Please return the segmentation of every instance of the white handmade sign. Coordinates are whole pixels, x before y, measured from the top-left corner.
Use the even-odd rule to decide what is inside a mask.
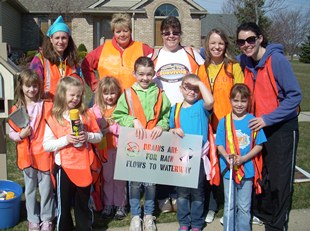
[[[143,139],[139,139],[136,137],[134,128],[121,127],[119,136],[114,179],[132,181],[153,183],[186,187],[197,188],[198,185],[199,169],[201,157],[202,136],[196,135],[186,135],[182,138],[174,134],[165,131],[161,136],[154,140],[150,139],[150,131],[147,131],[147,138]]]

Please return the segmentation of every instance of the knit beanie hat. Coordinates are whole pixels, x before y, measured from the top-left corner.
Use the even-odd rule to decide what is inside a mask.
[[[61,31],[68,33],[70,36],[71,34],[71,32],[68,26],[64,21],[62,17],[63,16],[59,16],[55,21],[49,28],[46,34],[49,38],[50,37],[55,33]]]

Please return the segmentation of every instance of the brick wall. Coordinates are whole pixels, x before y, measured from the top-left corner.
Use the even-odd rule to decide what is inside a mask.
[[[93,27],[93,18],[89,16],[85,16],[84,18],[74,18],[72,21],[72,36],[75,43],[77,47],[81,44],[83,43],[86,47],[88,52],[93,50],[94,49],[93,44],[93,32],[94,34]]]

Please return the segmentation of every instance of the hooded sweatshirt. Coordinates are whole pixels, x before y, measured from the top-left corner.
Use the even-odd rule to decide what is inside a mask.
[[[263,120],[267,126],[273,125],[281,122],[289,120],[297,116],[297,109],[301,101],[301,90],[299,84],[293,71],[291,65],[287,59],[284,55],[283,50],[283,46],[280,44],[269,44],[266,48],[266,50],[262,58],[256,63],[252,58],[247,56],[243,54],[237,57],[243,70],[246,68],[254,74],[254,79],[258,78],[257,77],[257,73],[259,68],[265,68],[266,63],[267,59],[271,56],[271,64],[273,73],[277,87],[278,91],[278,96],[279,106],[272,112],[268,114],[262,115]]]

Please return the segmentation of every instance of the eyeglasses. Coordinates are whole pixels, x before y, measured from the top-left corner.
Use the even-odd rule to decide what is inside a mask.
[[[176,31],[171,32],[170,31],[161,33],[163,36],[170,36],[171,35],[176,36],[180,36],[181,33]]]
[[[238,46],[242,46],[245,45],[245,41],[246,42],[251,45],[255,44],[257,39],[257,36],[251,36],[245,39],[237,39],[236,43],[237,43]]]
[[[194,91],[192,92],[199,93],[199,88],[198,87],[190,88],[189,88],[184,85],[180,86],[187,92]]]

